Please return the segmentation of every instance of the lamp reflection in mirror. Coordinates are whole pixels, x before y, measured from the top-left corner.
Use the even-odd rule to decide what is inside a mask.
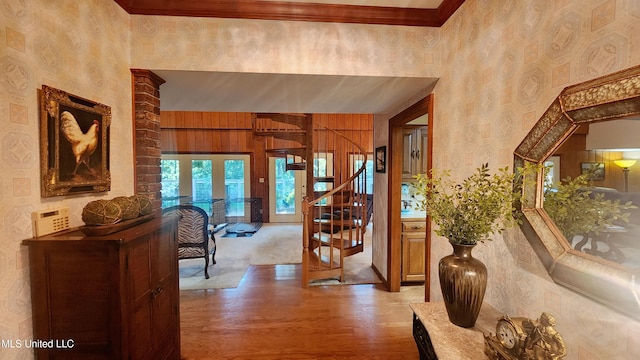
[[[631,167],[636,164],[636,160],[630,159],[632,160],[619,159],[621,160],[614,160],[615,164],[623,169],[624,177],[624,192],[628,192],[628,179],[629,167]]]

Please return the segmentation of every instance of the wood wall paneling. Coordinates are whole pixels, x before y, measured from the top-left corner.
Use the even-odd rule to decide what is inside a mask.
[[[599,150],[586,150],[586,138],[589,132],[588,126],[583,125],[578,128],[553,154],[560,157],[560,179],[563,180],[569,178],[573,179],[581,174],[581,164],[584,162],[592,162],[603,163],[605,167],[605,176],[604,180],[598,181],[594,181],[593,185],[599,187],[607,187],[616,189],[619,191],[624,191],[624,181],[622,169],[615,165],[613,160],[622,158],[622,152]]]
[[[251,197],[263,198],[263,220],[268,223],[268,164],[267,149],[301,147],[296,141],[278,139],[253,135],[252,124],[252,113],[163,111],[161,115],[161,149],[163,153],[180,153],[217,154],[232,153],[250,154],[251,164]],[[320,126],[340,131],[355,140],[369,152],[373,153],[373,114],[314,114],[314,121]],[[322,131],[319,139],[321,151],[332,152],[336,163],[335,177],[344,179],[348,178],[348,154],[354,150],[350,148],[337,148],[331,136]],[[260,178],[264,179],[263,183],[258,182]]]

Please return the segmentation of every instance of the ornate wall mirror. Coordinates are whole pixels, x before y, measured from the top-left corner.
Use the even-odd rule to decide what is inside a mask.
[[[514,152],[514,168],[522,167],[528,164],[538,165],[547,164],[552,173],[542,171],[524,176],[520,184],[526,201],[522,205],[524,220],[521,228],[554,281],[636,319],[640,318],[640,213],[640,66],[635,67],[565,88],[544,113]],[[552,184],[554,175],[560,189],[570,179],[587,178],[588,182],[572,189],[592,200],[602,201],[603,206],[592,213],[605,218],[611,203],[635,205],[639,208],[621,206],[599,227],[570,228],[560,225],[560,216],[552,211],[552,192],[561,192]],[[585,204],[573,210],[582,215],[587,213]],[[559,221],[557,225],[552,215]]]

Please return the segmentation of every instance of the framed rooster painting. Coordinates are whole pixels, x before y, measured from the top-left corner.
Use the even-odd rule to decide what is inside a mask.
[[[104,192],[110,190],[111,180],[109,169],[109,131],[111,120],[111,107],[70,94],[58,89],[43,85],[40,94],[40,102],[41,176],[42,181],[41,192],[42,197],[49,197],[91,192]]]

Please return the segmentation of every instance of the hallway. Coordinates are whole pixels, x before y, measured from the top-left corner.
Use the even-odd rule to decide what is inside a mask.
[[[393,293],[383,290],[380,285],[351,285],[317,286],[306,289],[301,288],[299,265],[252,265],[238,287],[234,289],[200,290],[180,291],[182,358],[186,360],[209,359],[418,359],[418,353],[412,335],[412,313],[409,307],[410,303],[423,301],[424,286],[403,287],[401,291]]]

